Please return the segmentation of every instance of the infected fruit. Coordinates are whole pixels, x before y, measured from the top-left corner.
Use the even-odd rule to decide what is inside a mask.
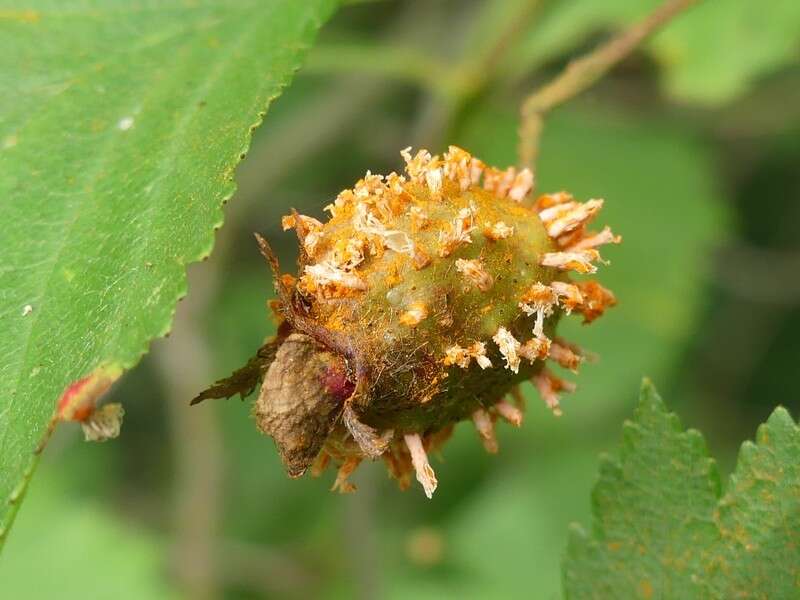
[[[621,241],[607,228],[595,233],[586,229],[603,205],[602,199],[579,203],[565,191],[528,200],[534,180],[530,171],[490,167],[454,145],[440,158],[422,150],[413,155],[405,149],[406,175],[367,175],[324,208],[332,215],[326,223],[295,213],[283,218],[283,229],[295,229],[301,246],[298,277],[282,274],[267,241],[257,238],[273,270],[278,299],[273,307],[282,322],[278,334],[242,369],[195,399],[246,394],[263,380],[254,412],[259,429],[273,437],[290,476],[300,476],[309,468],[317,475],[333,460],[339,467],[334,489],[351,491],[347,477],[364,458],[381,458],[404,489],[414,473],[430,498],[437,485],[427,454],[443,444],[458,421],[472,420],[486,450],[497,452],[494,424],[499,417],[519,427],[523,409],[516,385],[530,379],[554,413],[560,414],[559,392],[573,390],[575,385],[556,376],[545,365],[548,360],[575,372],[584,356],[578,347],[554,336],[559,317],[576,311],[590,322],[616,301],[612,293],[593,280],[571,281],[570,274],[593,274],[601,261],[597,246]]]

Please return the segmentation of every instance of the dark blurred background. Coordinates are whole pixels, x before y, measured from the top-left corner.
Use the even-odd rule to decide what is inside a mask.
[[[188,402],[203,387],[242,364],[274,329],[266,304],[273,286],[251,235],[257,230],[273,241],[285,266],[293,265],[295,240],[278,225],[291,206],[320,218],[323,206],[366,172],[401,170],[400,148],[423,145],[438,153],[454,142],[498,167],[515,163],[520,101],[576,57],[655,7],[653,0],[507,0],[460,2],[364,1],[348,5],[325,27],[305,69],[270,110],[238,175],[239,191],[229,204],[212,259],[189,269],[189,295],[178,305],[174,329],[112,392],[110,400],[124,402],[127,414],[121,438],[104,446],[83,443],[78,429],[63,426],[48,449],[0,564],[3,598],[446,598],[557,598],[560,594],[560,562],[570,521],[590,522],[590,495],[601,451],[616,451],[623,420],[633,413],[641,376],[650,375],[684,424],[702,430],[725,475],[732,469],[738,447],[779,403],[798,416],[800,401],[790,382],[800,358],[800,2],[707,1],[681,17],[592,89],[550,115],[546,122],[536,191],[569,190],[581,199],[600,196],[608,201],[601,220],[625,237],[623,245],[609,249],[602,279],[619,297],[619,306],[589,328],[569,319],[562,335],[601,355],[578,376],[579,391],[563,400],[564,416],[556,420],[528,386],[529,408],[522,430],[499,427],[500,454],[486,456],[470,425],[461,425],[435,466],[440,484],[432,502],[415,486],[401,494],[379,463],[362,466],[354,478],[359,493],[343,496],[328,493],[334,475],[290,481],[284,474],[271,441],[256,432],[247,400],[211,401],[189,409]]]

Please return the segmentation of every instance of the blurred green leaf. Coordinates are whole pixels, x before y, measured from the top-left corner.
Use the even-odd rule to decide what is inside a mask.
[[[715,0],[700,3],[674,19],[646,47],[662,65],[664,87],[673,96],[682,100],[710,104],[726,102],[745,92],[762,77],[798,59],[800,50],[800,3],[793,0],[778,0],[767,3],[748,2],[744,0]],[[549,4],[506,65],[507,72],[519,77],[568,52],[583,47],[592,33],[618,30],[641,18],[660,4],[661,0],[615,0],[600,2],[589,0],[563,0]]]
[[[547,3],[515,51],[510,53],[504,67],[511,76],[520,77],[534,70],[568,52],[587,43],[593,33],[616,28],[629,23],[642,16],[658,4],[658,0],[607,0],[603,2],[594,2],[590,0],[557,0]]]
[[[701,2],[682,17],[678,18],[654,38],[651,48],[664,69],[664,81],[667,91],[679,99],[710,104],[729,101],[756,85],[759,79],[790,63],[797,63],[800,56],[800,3],[795,0],[773,0],[767,3],[751,2],[744,0],[716,0],[708,2]]]
[[[166,547],[160,539],[138,526],[126,523],[105,507],[82,496],[70,496],[54,471],[52,467],[44,469],[32,487],[34,492],[19,518],[15,532],[0,563],[0,579],[4,598],[57,598],[63,600],[111,597],[121,600],[158,599],[177,597],[166,581],[165,561]]]
[[[634,420],[625,423],[619,458],[605,458],[593,496],[594,521],[591,534],[576,526],[573,530],[564,564],[565,595],[570,598],[671,598],[796,597],[800,589],[800,470],[800,430],[785,409],[779,407],[758,431],[756,444],[745,442],[726,494],[721,497],[720,479],[715,462],[709,457],[702,435],[694,430],[684,431],[675,415],[668,412],[650,381],[645,381]]]
[[[0,538],[4,537],[15,510],[6,500],[32,465],[33,453],[61,392],[70,384],[106,363],[130,369],[145,351],[150,340],[168,332],[176,301],[186,293],[185,264],[208,255],[222,218],[221,205],[234,192],[233,171],[248,149],[251,130],[258,125],[269,102],[286,86],[321,23],[332,13],[336,0],[314,0],[310,2],[238,0],[234,2],[152,2],[134,5],[124,2],[34,2],[29,9],[3,10],[0,20],[0,77],[7,92],[0,100],[0,195],[4,200],[0,245],[0,412]]]

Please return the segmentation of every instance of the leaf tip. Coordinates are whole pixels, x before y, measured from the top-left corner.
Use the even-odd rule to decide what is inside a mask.
[[[644,377],[641,384],[638,404],[635,411],[633,421],[638,424],[652,423],[666,419],[670,421],[675,421],[670,426],[675,429],[680,429],[680,425],[675,415],[669,412],[664,402],[653,383],[648,377]]]
[[[663,407],[663,402],[653,382],[649,376],[643,376],[640,387],[640,400],[645,402],[645,400],[659,404]]]
[[[583,544],[588,543],[590,536],[586,529],[579,523],[575,522],[571,522],[568,526],[568,552],[574,544]]]
[[[776,427],[791,429],[797,428],[797,424],[787,409],[782,406],[777,406],[766,421],[766,425],[771,428]]]

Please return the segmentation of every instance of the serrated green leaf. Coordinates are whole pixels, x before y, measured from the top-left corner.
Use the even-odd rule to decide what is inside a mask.
[[[605,458],[593,496],[594,523],[590,533],[574,525],[563,567],[565,596],[571,598],[788,598],[800,595],[800,493],[800,430],[786,411],[779,407],[758,432],[756,443],[744,443],[727,491],[722,496],[716,464],[709,456],[701,434],[693,430],[684,431],[675,415],[668,412],[653,386],[646,380],[634,419],[626,423],[619,458]]]
[[[250,132],[260,121],[269,102],[286,86],[322,22],[332,13],[336,0],[252,0],[184,2],[37,1],[25,8],[0,11],[0,135],[0,193],[3,225],[0,229],[0,500],[0,543],[15,512],[6,499],[19,497],[20,487],[59,396],[68,385],[105,364],[130,369],[144,353],[150,340],[168,332],[176,301],[186,293],[185,265],[209,254],[216,229],[222,224],[221,204],[234,193],[233,171],[249,147]]]
[[[758,430],[755,443],[745,442],[740,452],[736,468],[730,479],[729,489],[714,512],[714,519],[720,535],[717,551],[710,553],[704,565],[705,572],[697,577],[701,586],[711,597],[728,598],[744,597],[763,598],[800,597],[800,430],[786,410],[780,406]]]

